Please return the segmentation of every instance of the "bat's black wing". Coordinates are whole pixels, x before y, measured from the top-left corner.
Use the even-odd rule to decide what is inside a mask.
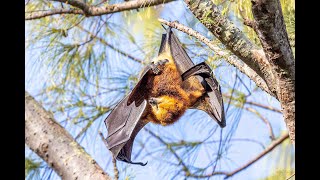
[[[113,156],[120,160],[128,163],[135,164],[146,165],[146,163],[136,162],[131,162],[131,155],[133,143],[135,138],[138,133],[148,122],[141,119],[146,110],[147,104],[147,100],[145,96],[146,74],[147,74],[150,68],[148,67],[146,68],[139,81],[135,87],[129,95],[128,95],[118,103],[105,120],[108,132],[107,141],[109,150],[112,152]]]
[[[207,91],[195,104],[193,107],[197,109],[205,111],[211,117],[216,120],[220,127],[225,127],[226,123],[225,119],[223,101],[220,86],[211,72],[211,69],[204,62],[205,66],[198,66],[202,68],[196,67],[182,46],[178,38],[174,34],[171,29],[171,27],[167,28],[167,33],[162,35],[162,39],[160,47],[159,52],[160,53],[165,50],[166,42],[170,47],[172,55],[180,74],[183,74],[188,71],[193,75],[204,85]],[[210,76],[202,77],[205,74],[210,74]],[[192,71],[190,70],[194,67]]]
[[[225,127],[225,118],[221,88],[217,81],[213,76],[211,68],[204,62],[201,63],[196,65],[191,68],[182,74],[182,79],[185,80],[188,78],[192,76],[198,75],[202,77],[203,79],[201,82],[207,93],[205,93],[203,97],[199,101],[195,103],[194,107],[198,109],[202,110],[208,113],[212,118],[216,119],[218,123],[221,127]],[[211,106],[209,107],[211,108],[206,107],[206,102],[209,102]]]

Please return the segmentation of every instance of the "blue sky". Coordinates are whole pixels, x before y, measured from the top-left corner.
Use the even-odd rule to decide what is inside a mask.
[[[172,155],[163,153],[163,151],[159,151],[148,156],[146,154],[160,150],[164,147],[156,139],[148,140],[150,136],[146,131],[142,130],[138,135],[135,142],[133,150],[133,157],[141,149],[139,144],[148,141],[147,149],[143,149],[141,155],[133,160],[145,162],[148,161],[148,165],[144,167],[126,164],[118,161],[118,166],[122,176],[131,175],[135,179],[163,180],[171,176],[170,172],[176,169],[168,164],[160,163],[164,160],[175,161]],[[176,140],[195,141],[200,141],[207,138],[209,133],[218,125],[210,117],[203,112],[194,110],[189,110],[178,122],[171,126],[165,127],[149,123],[146,127],[164,138],[172,137]],[[227,125],[222,131],[223,137],[236,127],[232,138],[248,138],[259,141],[266,147],[270,142],[268,129],[261,119],[251,113],[246,111],[240,112],[232,106],[230,106],[227,113]],[[94,123],[80,143],[85,149],[98,163],[107,172],[112,175],[113,171],[111,163],[110,154],[97,134],[99,130],[105,135],[107,134],[103,121],[107,113]],[[228,171],[232,171],[257,155],[263,150],[260,146],[254,143],[238,141],[229,143],[227,158],[219,163],[216,169]],[[48,76],[49,68],[44,65],[40,65],[34,64],[35,58],[40,54],[44,53],[43,49],[26,50],[26,90],[32,95],[38,94],[45,82],[52,81]],[[267,176],[273,170],[271,169],[281,164],[276,157],[280,151],[278,147],[274,152],[266,156],[245,170],[229,179],[245,179],[247,180],[256,179]],[[186,25],[194,17],[187,9],[182,2],[178,1],[164,5],[160,17],[167,20],[177,20]],[[109,75],[115,75],[121,71],[136,73],[140,71],[141,67],[135,62],[126,60],[117,53],[110,51],[108,57],[114,57],[109,60],[111,66],[108,71]],[[208,145],[202,146],[192,153],[192,157],[197,157],[189,160],[196,166],[200,167],[205,165],[210,162],[209,159],[214,157],[219,148],[219,143],[213,143]],[[281,114],[262,109],[256,109],[265,117],[269,120],[273,128],[275,136],[279,137],[286,129],[283,119]],[[221,84],[232,86],[235,81],[236,69],[232,66],[222,62],[222,67],[217,68],[214,72]],[[260,90],[251,95],[248,100],[275,107],[280,109],[280,105],[276,100]],[[110,43],[125,51],[128,50],[133,56],[138,57],[142,55],[136,51],[131,51],[135,46],[117,39],[108,39]],[[83,128],[78,125],[66,124],[66,128],[74,137]],[[244,75],[240,73],[239,76],[248,87],[251,90],[255,88],[255,84]],[[194,28],[210,38],[212,35],[208,34],[200,23],[192,24]],[[186,35],[181,32],[175,31],[181,42],[193,42]],[[215,132],[210,138],[210,140],[219,140],[221,131],[218,127]],[[140,32],[135,32],[136,41],[147,41]],[[246,88],[237,79],[236,89],[241,91],[246,92]],[[116,23],[121,17],[120,12],[112,16],[109,20]],[[192,60],[196,64],[203,61],[199,57]],[[229,89],[222,85],[222,92],[227,93]],[[209,179],[223,179],[223,176],[215,176]],[[64,118],[63,116],[54,116],[58,121]],[[53,174],[51,179],[60,179],[57,175]],[[129,31],[133,31],[132,26],[126,25]],[[26,148],[26,156],[31,152]],[[26,31],[29,29],[28,23],[26,23]],[[40,70],[35,73],[34,69],[38,69],[39,66]],[[184,154],[183,152],[178,150],[177,153]],[[108,97],[102,99],[108,101]],[[195,49],[197,52],[203,50]],[[295,152],[292,146],[291,151]],[[205,54],[209,51],[203,51]]]

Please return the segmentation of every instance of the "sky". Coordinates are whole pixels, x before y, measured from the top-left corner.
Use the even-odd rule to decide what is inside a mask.
[[[148,141],[148,146],[142,150],[141,155],[133,159],[135,161],[140,161],[144,162],[148,161],[148,165],[143,167],[134,165],[130,165],[120,162],[117,163],[122,176],[119,179],[129,175],[135,179],[163,180],[168,178],[167,173],[174,170],[172,166],[160,162],[164,160],[175,161],[173,157],[163,153],[161,143],[154,138],[150,143],[149,133],[143,130],[137,135],[133,150],[133,158],[140,150],[140,143]],[[173,125],[165,127],[149,123],[146,127],[164,138],[172,137],[176,140],[195,141],[200,141],[207,138],[208,134],[218,125],[210,117],[203,112],[195,110],[188,110],[178,122]],[[269,133],[264,122],[251,113],[244,111],[241,113],[231,106],[228,108],[225,101],[225,109],[228,109],[227,114],[227,126],[222,129],[218,127],[209,140],[219,140],[221,131],[223,137],[236,127],[232,139],[247,138],[260,141],[266,148],[271,141],[269,137]],[[113,171],[110,159],[111,155],[97,134],[99,130],[105,135],[107,134],[106,128],[103,123],[104,119],[109,114],[105,114],[94,123],[83,138],[80,138],[80,143],[85,149],[98,163],[103,169],[111,175],[113,175]],[[257,155],[263,150],[261,146],[254,143],[240,141],[229,143],[228,148],[228,159],[224,159],[218,164],[217,168],[221,170],[232,171]],[[34,58],[45,52],[42,49],[26,50],[26,77],[25,81],[26,85],[26,90],[33,96],[39,93],[47,79],[48,81],[49,68],[44,65],[37,64]],[[265,177],[270,174],[272,168],[282,165],[275,157],[280,154],[280,149],[276,148],[273,152],[269,154],[245,170],[229,179],[241,179],[252,180]],[[187,9],[181,1],[164,4],[160,17],[167,20],[179,20],[180,23],[185,24],[194,17]],[[123,61],[123,57],[119,59],[119,55],[110,50],[109,57],[114,57],[110,62],[112,67],[108,72],[114,75],[122,70],[132,73],[140,72],[141,66],[135,62],[129,61]],[[205,166],[219,149],[219,143],[214,143],[202,146],[192,153],[196,154],[195,159],[187,159],[198,167]],[[227,85],[232,86],[236,80],[236,68],[223,62],[221,67],[217,68],[214,72],[219,82]],[[287,130],[281,114],[262,109],[258,109],[261,114],[269,120],[273,128],[275,136],[278,137]],[[276,100],[260,90],[248,98],[248,100],[272,106],[280,109],[280,105]],[[121,42],[121,39],[110,39],[110,43],[112,43],[121,49],[130,51],[134,46],[125,42]],[[66,124],[66,129],[74,137],[83,127],[69,124]],[[135,29],[137,25],[128,26],[129,32],[135,32],[136,41],[144,41],[142,33]],[[255,88],[255,84],[244,75],[239,73],[239,77],[248,87],[251,90]],[[209,38],[213,35],[206,33],[205,29],[199,22],[193,25],[193,27]],[[175,33],[182,42],[191,42],[195,39],[181,38],[186,36],[181,32],[174,30]],[[109,20],[112,22],[116,22],[121,19],[120,12],[112,16]],[[246,88],[237,79],[236,89],[246,92]],[[193,61],[196,64],[204,61],[199,58],[194,58]],[[210,179],[216,180],[223,179],[223,176],[214,176]],[[54,172],[49,179],[60,179]],[[129,52],[136,57],[142,55],[135,51]],[[222,85],[222,92],[227,93],[229,89]],[[60,115],[55,117],[58,121],[64,118]],[[30,150],[26,147],[26,156],[30,155]],[[26,31],[30,30],[30,26],[26,22]],[[183,156],[183,151],[176,151]],[[36,74],[34,69],[40,69]],[[152,155],[146,156],[146,154],[152,152]],[[293,146],[290,151],[294,153]],[[143,24],[141,24],[141,29],[144,29]],[[180,177],[174,179],[184,179]],[[176,8],[169,8],[172,6]]]

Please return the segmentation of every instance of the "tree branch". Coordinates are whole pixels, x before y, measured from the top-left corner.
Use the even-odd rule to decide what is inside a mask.
[[[25,16],[25,20],[32,20],[39,19],[44,17],[49,16],[60,14],[83,14],[83,11],[78,9],[52,9],[54,10],[49,11],[51,10],[46,11],[36,12],[28,12]]]
[[[248,111],[249,111],[255,114],[267,125],[269,132],[271,140],[275,140],[275,135],[274,137],[273,129],[269,121],[264,117],[256,110],[255,109],[246,107],[245,109]]]
[[[55,121],[52,114],[48,112],[27,92],[25,92],[25,142],[31,150],[35,152],[38,155],[52,167],[62,179],[86,179],[111,180],[111,179],[96,162],[72,137],[62,126]]]
[[[200,178],[206,178],[217,175],[225,175],[225,179],[233,176],[243,170],[247,168],[254,163],[263,157],[270,152],[276,147],[289,137],[289,135],[290,134],[286,133],[276,140],[271,143],[266,149],[254,158],[253,159],[249,161],[245,164],[231,172],[220,171],[214,172],[210,174],[204,175],[198,175],[190,174],[189,177]]]
[[[205,44],[211,49],[218,55],[224,57],[226,61],[237,68],[243,73],[247,75],[248,77],[256,83],[256,85],[269,94],[275,97],[275,93],[274,95],[269,89],[265,81],[252,69],[238,58],[235,56],[231,56],[227,53],[222,50],[217,46],[210,40],[198,32],[186,26],[175,21],[174,22],[170,22],[163,19],[158,19],[160,22],[164,24],[179,30],[189,35],[194,37]]]
[[[207,27],[209,31],[213,33],[226,47],[240,59],[266,82],[268,88],[272,93],[272,94],[276,95],[276,87],[274,81],[274,77],[271,70],[269,61],[268,62],[264,52],[248,39],[242,31],[238,28],[232,22],[222,15],[217,6],[210,0],[184,0],[191,11],[200,21],[203,25]]]
[[[112,162],[114,170],[114,180],[118,180],[119,178],[119,171],[116,164],[116,158],[114,157],[112,157]],[[108,144],[101,131],[98,132],[101,138],[107,149],[108,149]]]
[[[265,109],[276,112],[282,114],[281,110],[278,109],[274,107],[270,106],[269,106],[255,102],[251,101],[247,101],[245,98],[244,103],[250,105],[251,105]],[[227,98],[231,98],[233,100],[237,100],[237,99],[226,93],[223,93],[222,95]]]
[[[281,104],[283,115],[293,144],[295,141],[295,70],[294,59],[287,35],[282,13],[281,6],[279,0],[252,0],[252,10],[255,21],[254,28],[261,42],[263,49],[259,48],[246,37],[232,22],[222,15],[217,6],[210,0],[184,0],[192,12],[200,21],[204,25],[232,52],[240,59],[260,76],[266,83],[270,91],[274,94]]]
[[[136,9],[146,7],[162,4],[170,2],[175,0],[137,0],[129,1],[117,4],[107,5],[101,7],[93,6],[79,0],[51,0],[54,1],[61,2],[67,4],[68,4],[80,9],[55,9],[51,11],[47,12],[39,12],[31,13],[25,16],[25,20],[30,20],[42,18],[47,16],[51,16],[57,14],[81,14],[87,16],[87,17],[92,16],[98,16],[124,11]]]
[[[275,141],[270,144],[266,149],[257,156],[242,166],[235,170],[230,173],[227,174],[229,175],[226,175],[226,178],[228,178],[247,168],[254,163],[263,157],[270,152],[276,147],[279,145],[288,138],[289,138],[289,134],[287,133],[283,135]]]
[[[282,114],[281,110],[278,109],[271,106],[264,105],[256,102],[250,101],[246,101],[245,103],[247,104],[256,106],[262,108],[276,112]]]
[[[146,128],[143,129],[145,130],[151,135],[157,139],[163,144],[166,145],[169,150],[175,157],[178,161],[180,165],[181,164],[183,167],[183,169],[182,170],[186,172],[186,175],[190,174],[190,172],[187,166],[184,162],[182,158],[176,153],[172,147],[173,146],[168,145],[168,143],[167,143],[160,137],[148,129]]]
[[[282,13],[281,5],[279,0],[252,0],[252,12],[257,26],[255,30],[259,38],[268,59],[270,61],[281,69],[288,71],[288,76],[294,78],[295,74],[295,66],[293,54],[291,48],[288,37],[284,20]]]
[[[252,11],[255,21],[257,25],[255,30],[259,38],[265,53],[271,65],[272,71],[274,72],[277,96],[281,104],[283,114],[286,125],[289,131],[291,141],[294,143],[295,141],[295,62],[289,41],[282,13],[281,5],[279,0],[252,0]]]

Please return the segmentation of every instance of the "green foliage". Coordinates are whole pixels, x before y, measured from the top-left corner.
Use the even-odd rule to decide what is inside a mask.
[[[282,6],[282,10],[284,15],[284,19],[286,26],[286,28],[288,35],[291,47],[293,51],[294,57],[295,55],[295,1],[293,0],[280,0],[281,6]]]
[[[135,10],[131,11],[127,11],[123,12],[122,17],[124,18],[124,22],[128,25],[129,29],[131,35],[129,35],[129,39],[132,43],[137,44],[137,42],[134,37],[143,37],[144,41],[136,47],[143,53],[145,58],[144,61],[145,64],[148,64],[156,54],[157,49],[158,49],[160,44],[161,36],[163,29],[160,23],[157,19],[159,17],[163,7],[156,7],[158,8],[150,7],[145,7],[140,9],[137,11]]]
[[[103,118],[132,88],[138,81],[139,71],[156,56],[160,44],[161,36],[164,31],[157,19],[165,9],[161,6],[147,7],[136,10],[127,11],[99,17],[87,17],[80,15],[71,15],[67,14],[51,16],[31,21],[26,21],[26,51],[32,52],[32,67],[34,71],[30,72],[32,78],[37,76],[41,69],[45,69],[41,80],[33,83],[42,87],[36,98],[40,100],[47,109],[53,112],[61,124],[67,123],[70,132],[77,138],[82,137],[92,125]],[[182,33],[176,33],[183,45],[194,62],[206,61],[212,68],[217,70],[229,68],[223,60],[225,57],[216,56],[206,45]],[[250,0],[231,1],[225,0],[213,0],[219,6],[223,14],[236,23],[250,39],[259,44],[257,37],[252,29],[241,24],[243,16],[252,20],[251,5]],[[237,126],[234,122],[239,120],[241,111],[246,101],[247,95],[239,89],[233,89],[228,83],[221,81],[222,88],[228,89],[224,93],[232,96],[231,104],[236,110],[236,115],[231,117],[233,121],[228,123],[233,125],[225,134],[232,134]],[[168,149],[184,152],[183,157],[191,157],[189,162],[195,161],[198,155],[190,156],[193,152],[198,152],[204,141],[188,141],[173,139],[162,149],[168,154],[172,153]],[[294,0],[288,1],[281,0],[290,41],[294,41]],[[26,12],[52,9],[69,8],[75,8],[65,4],[63,8],[60,3],[42,0],[29,1],[26,7]],[[193,28],[210,37],[215,44],[230,54],[220,42],[202,27],[195,23],[195,19],[185,15],[174,20],[184,19],[188,26]],[[26,177],[31,175],[39,169],[41,164],[26,157]],[[130,175],[135,172],[127,172],[123,170],[120,175],[125,179],[135,179]],[[212,163],[205,167],[191,167],[204,174],[208,167],[213,167]],[[195,127],[208,126],[206,121],[196,122]],[[88,4],[97,4],[103,1],[89,0]],[[222,150],[228,148],[227,140],[224,141]],[[218,152],[216,156],[222,159],[223,152]],[[186,174],[191,173],[191,169],[185,169]],[[146,142],[142,141],[140,146],[146,146]],[[229,102],[229,98],[225,98],[225,102]],[[212,153],[218,149],[210,149]],[[111,1],[110,4],[120,1]],[[72,132],[72,128],[78,130]],[[134,58],[142,61],[137,62]]]
[[[31,178],[36,176],[39,175],[39,170],[41,163],[39,162],[34,161],[33,159],[25,158],[25,178],[27,178],[29,176]]]
[[[244,18],[251,20],[253,20],[253,16],[251,6],[251,1],[249,0],[240,0],[236,1],[230,0],[214,0],[213,2],[218,5],[221,10],[222,14],[226,16],[229,16],[232,21],[237,22],[232,17],[236,16],[235,17],[243,22]],[[285,23],[289,38],[290,44],[292,48],[293,52],[295,49],[295,1],[293,0],[280,0],[281,5]],[[258,45],[260,45],[259,39],[254,31],[251,27],[246,26],[242,24],[240,27],[245,33],[249,38],[250,39]]]
[[[272,167],[274,167],[270,169],[270,175],[267,177],[260,180],[270,180],[287,179],[292,175],[295,173],[294,163],[295,161],[295,157],[294,153],[293,146],[290,141],[290,139],[287,139],[273,151],[269,154],[269,158],[264,161],[264,162],[267,166],[268,164]],[[290,180],[294,180],[295,179],[294,175]]]
[[[277,180],[284,179],[284,180],[289,178],[291,180],[295,180],[295,177],[294,176],[290,178],[291,175],[292,176],[294,174],[294,170],[290,169],[280,169],[276,171],[274,171],[276,172],[271,175],[263,179],[260,180]]]

